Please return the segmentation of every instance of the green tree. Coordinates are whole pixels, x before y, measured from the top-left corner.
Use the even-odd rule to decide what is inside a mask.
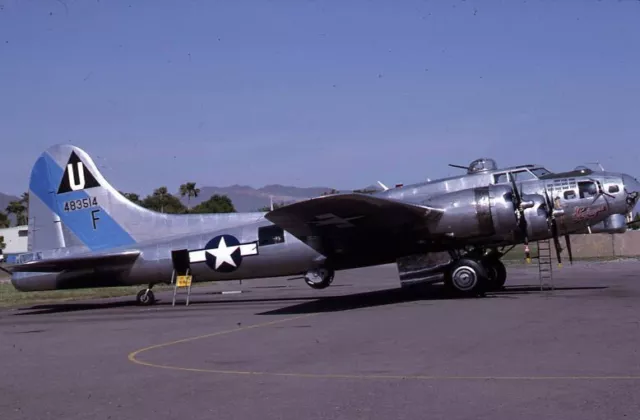
[[[27,224],[26,218],[27,218],[25,213],[27,209],[24,204],[20,201],[13,201],[9,203],[5,211],[9,214],[14,214],[16,217],[16,221],[18,226],[25,225]]]
[[[283,207],[286,205],[283,201],[279,202],[274,202],[273,204],[273,208],[274,210],[278,208]],[[270,206],[265,206],[258,209],[257,211],[262,212],[267,212],[271,211],[271,206],[269,205]]]
[[[28,213],[29,201],[29,192],[23,192],[21,196],[19,201],[26,207],[27,214]]]
[[[232,213],[236,211],[232,202],[226,195],[221,195],[215,194],[208,199],[193,207],[189,212],[192,213]]]
[[[130,201],[138,205],[142,205],[142,203],[140,199],[138,194],[134,193],[127,193],[120,191],[118,192]]]
[[[142,206],[148,209],[164,213],[177,214],[182,214],[187,213],[187,208],[182,204],[178,198],[168,192],[167,188],[164,186],[154,190],[153,194],[146,197],[141,203]]]
[[[4,236],[0,236],[0,250],[4,249],[6,246],[5,242],[4,241]]]
[[[188,206],[190,209],[190,201],[191,197],[198,197],[200,190],[199,188],[196,188],[196,183],[194,182],[188,182],[186,183],[181,185],[179,190],[180,192],[181,197],[187,196],[188,202]]]
[[[10,220],[6,214],[2,212],[0,212],[0,228],[6,228],[10,227]]]

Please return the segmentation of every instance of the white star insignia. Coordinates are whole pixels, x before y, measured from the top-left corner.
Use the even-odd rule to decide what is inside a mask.
[[[205,251],[214,256],[216,259],[215,269],[218,269],[220,265],[225,262],[233,266],[234,267],[238,267],[232,257],[233,252],[234,252],[238,249],[238,245],[228,247],[225,242],[224,237],[222,237],[216,249],[210,249]]]
[[[190,251],[189,254],[190,262],[193,263],[205,262],[207,259],[207,254],[212,255],[216,259],[215,268],[216,270],[225,262],[233,267],[238,268],[238,264],[231,255],[239,249],[240,251],[240,256],[249,256],[258,254],[257,244],[255,242],[228,246],[225,240],[222,236],[216,248],[205,249]]]

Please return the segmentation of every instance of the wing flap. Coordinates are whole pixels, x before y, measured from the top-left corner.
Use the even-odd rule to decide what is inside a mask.
[[[117,253],[80,255],[67,257],[36,260],[20,264],[11,265],[6,268],[11,272],[59,272],[69,270],[77,270],[97,268],[105,266],[112,266],[133,263],[140,256],[140,251],[136,250],[130,250]]]

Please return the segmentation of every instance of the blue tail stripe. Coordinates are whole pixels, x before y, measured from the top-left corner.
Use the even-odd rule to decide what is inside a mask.
[[[65,171],[45,152],[37,161],[34,166],[30,182],[30,190],[53,212],[58,215],[63,223],[92,251],[131,245],[136,243],[132,236],[109,215],[101,206],[85,208],[73,211],[64,211],[64,203],[73,200],[91,199],[91,196],[84,191],[76,191],[55,197],[59,184]],[[100,210],[94,215],[100,219],[96,221],[96,230],[93,222],[92,210]]]

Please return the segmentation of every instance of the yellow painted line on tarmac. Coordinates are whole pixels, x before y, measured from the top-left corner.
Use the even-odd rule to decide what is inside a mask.
[[[156,368],[180,371],[231,375],[288,377],[301,378],[336,379],[367,380],[416,380],[420,381],[433,380],[515,380],[522,381],[547,380],[640,380],[640,375],[578,376],[458,376],[436,375],[412,375],[350,374],[317,374],[311,373],[277,372],[230,370],[195,368],[176,366],[147,362],[138,358],[140,354],[156,349],[164,348],[178,344],[250,330],[293,321],[319,314],[308,314],[298,316],[211,333],[154,345],[142,348],[129,353],[128,360],[136,364]]]

